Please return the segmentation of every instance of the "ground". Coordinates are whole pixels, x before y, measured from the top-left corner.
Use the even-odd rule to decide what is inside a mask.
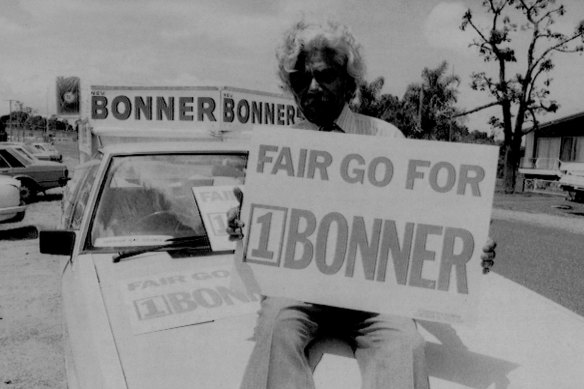
[[[494,208],[499,209],[533,213],[584,219],[584,204],[566,200],[563,196],[532,193],[510,194],[496,193],[494,201]]]
[[[22,223],[0,224],[0,325],[0,389],[59,388],[66,388],[64,368],[62,339],[60,291],[60,275],[66,261],[65,257],[42,255],[38,253],[37,228],[51,228],[56,226],[60,216],[61,188],[50,191],[46,196],[39,196],[38,201],[30,205]],[[506,195],[497,193],[494,202],[495,212],[515,211],[531,213],[540,220],[567,223],[584,220],[584,204],[570,202],[558,196],[531,194]]]
[[[29,206],[24,220],[20,223],[0,224],[0,322],[0,388],[65,388],[63,355],[60,292],[60,277],[66,258],[39,254],[36,226],[55,227],[60,214],[60,189],[55,189],[47,197],[39,196],[39,201]]]

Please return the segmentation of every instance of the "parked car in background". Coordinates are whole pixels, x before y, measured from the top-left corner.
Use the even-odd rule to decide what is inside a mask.
[[[69,179],[67,166],[59,162],[39,160],[26,150],[23,144],[8,142],[2,142],[0,145],[0,174],[11,176],[17,179],[21,182],[21,199],[27,203],[35,199],[37,194],[53,188],[62,187],[66,185]]]
[[[562,163],[560,169],[562,174],[559,180],[559,187],[566,192],[569,200],[580,202],[584,202],[584,163],[573,162],[569,163]]]
[[[62,162],[63,158],[62,154],[55,148],[52,144],[43,142],[33,142],[25,144],[25,148],[33,154],[37,159],[54,161],[58,162]]]
[[[21,221],[25,215],[26,208],[21,199],[20,189],[21,185],[20,181],[10,176],[0,175],[0,223],[15,222]]]

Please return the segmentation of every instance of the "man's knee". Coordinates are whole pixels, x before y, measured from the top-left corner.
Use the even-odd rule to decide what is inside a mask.
[[[274,346],[286,349],[294,349],[303,352],[312,339],[314,330],[310,324],[296,318],[285,317],[283,318],[278,318],[274,321],[273,326],[272,342]]]
[[[378,348],[376,346],[376,353],[383,355],[394,355],[397,353],[403,355],[423,355],[425,347],[425,339],[416,331],[408,331],[402,332],[395,333],[385,341],[380,343]]]

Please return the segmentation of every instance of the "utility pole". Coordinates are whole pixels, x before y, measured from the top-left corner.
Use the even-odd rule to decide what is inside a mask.
[[[418,123],[420,132],[422,133],[422,115],[423,107],[424,91],[424,87],[425,86],[421,85],[420,89],[418,113]]]
[[[10,99],[9,100],[5,100],[9,102],[9,116],[10,134],[11,139],[13,135],[13,128],[12,109],[12,102],[16,102],[18,100],[14,100]]]

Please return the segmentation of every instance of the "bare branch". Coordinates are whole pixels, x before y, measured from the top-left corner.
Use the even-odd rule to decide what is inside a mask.
[[[553,9],[549,11],[536,21],[538,22],[538,23],[546,19],[551,19],[552,15],[555,13],[559,14],[557,15],[562,15],[564,9],[563,5],[561,5],[557,8]]]
[[[486,44],[488,41],[488,40],[480,30],[477,25],[474,24],[471,16],[470,16],[466,18],[466,20],[468,23],[479,36]]]
[[[583,51],[581,47],[575,47],[577,48],[569,49],[556,49],[556,51],[563,53],[578,53]]]
[[[502,104],[498,101],[495,101],[475,108],[452,116],[452,118],[456,118],[468,115],[482,110],[494,106]]]
[[[532,124],[531,128],[524,130],[522,130],[522,134],[524,135],[529,133],[533,131],[535,131],[539,129],[539,122],[536,117],[535,110],[532,108],[528,108],[527,110],[531,116],[533,125]]]
[[[533,6],[530,7],[524,0],[520,0],[519,2],[524,9],[525,10],[525,14],[527,18],[532,24],[536,24],[532,17]]]
[[[553,51],[556,51],[561,52],[567,49],[562,49],[562,45],[563,46],[580,37],[584,35],[584,30],[583,32],[579,32],[568,38],[559,42],[556,44],[546,49],[537,59],[533,64],[532,68],[529,70],[531,71],[541,62]]]
[[[526,101],[531,95],[531,94],[535,87],[535,84],[538,78],[545,70],[546,69],[542,66],[541,65],[537,72],[533,75],[532,76],[528,86],[528,92],[527,90]]]

